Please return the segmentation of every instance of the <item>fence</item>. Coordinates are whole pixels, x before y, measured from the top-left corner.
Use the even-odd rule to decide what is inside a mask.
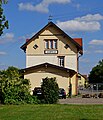
[[[83,96],[81,97],[92,98],[90,97],[95,98],[103,98],[103,83],[92,83],[94,84],[90,84],[88,88],[79,89],[79,93]]]

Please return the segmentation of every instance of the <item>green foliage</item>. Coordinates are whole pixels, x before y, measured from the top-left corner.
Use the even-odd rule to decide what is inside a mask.
[[[7,0],[0,0],[0,37],[3,33],[3,31],[6,27],[8,30],[8,20],[6,20],[6,18],[4,14],[3,15],[3,11],[2,4],[6,4],[7,2]]]
[[[98,65],[95,66],[90,73],[89,78],[89,83],[103,83],[103,60],[102,60],[100,61],[99,61]]]
[[[41,87],[43,94],[43,102],[49,104],[57,103],[58,99],[58,92],[59,88],[57,82],[56,83],[56,78],[49,78],[45,77],[47,78],[43,79],[43,83],[42,83]]]
[[[30,93],[30,87],[29,80],[21,78],[22,74],[19,73],[19,69],[14,67],[10,67],[6,70],[0,71],[0,97],[1,103],[6,104],[15,104],[30,103],[35,103],[37,101],[36,98],[31,96]]]

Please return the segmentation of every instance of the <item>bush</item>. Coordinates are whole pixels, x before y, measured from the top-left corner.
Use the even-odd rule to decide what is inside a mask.
[[[43,82],[41,86],[43,97],[42,102],[48,104],[50,104],[57,103],[59,94],[58,92],[59,88],[57,82],[56,83],[56,78],[51,78],[45,77],[47,78],[43,79]]]
[[[30,95],[30,85],[29,80],[21,78],[21,74],[19,73],[19,69],[14,67],[10,67],[6,70],[2,71],[0,71],[0,100],[2,104],[24,104],[26,103],[30,104],[34,103],[38,103],[38,101],[36,97]]]

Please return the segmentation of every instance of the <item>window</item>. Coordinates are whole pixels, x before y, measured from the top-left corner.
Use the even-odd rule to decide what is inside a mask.
[[[53,40],[55,39],[51,40],[53,39],[49,40],[45,40],[45,49],[57,49],[57,40]]]
[[[53,40],[51,40],[49,41],[50,45],[49,48],[52,49],[53,49]]]
[[[81,76],[78,76],[78,80],[81,80]]]
[[[59,61],[59,65],[63,67],[64,67],[64,56],[60,56],[58,57]]]
[[[53,45],[55,50],[56,48],[57,50],[57,40],[54,40]]]
[[[48,49],[49,49],[49,41],[47,39],[45,42],[45,48]]]

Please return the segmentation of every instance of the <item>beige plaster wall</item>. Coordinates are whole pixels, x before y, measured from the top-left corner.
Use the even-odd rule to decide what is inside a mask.
[[[44,55],[40,56],[34,56],[30,55],[32,56],[26,56],[26,67],[30,67],[33,66],[47,62],[55,65],[59,65],[59,63],[58,56],[52,56],[54,55],[48,56],[42,56]],[[77,61],[76,60],[77,56],[75,55],[69,55],[71,56],[66,55],[65,58],[65,67],[70,69],[74,69],[73,70],[77,71]]]
[[[68,90],[70,81],[70,79],[67,72],[64,72],[60,70],[48,68],[46,69],[42,68],[42,69],[39,70],[39,68],[37,71],[33,71],[25,74],[24,76],[25,78],[30,80],[31,86],[31,91],[36,87],[40,87],[41,85],[42,79],[47,77],[51,78],[52,77],[56,77],[57,82],[59,86],[59,88],[64,88],[65,89],[67,94],[68,94]],[[75,90],[76,88],[74,84],[75,84],[75,75],[71,78],[72,88],[72,94],[75,94]]]
[[[78,79],[78,86],[83,87],[84,87],[85,81],[86,81],[84,77],[80,75],[81,77],[81,79]]]
[[[26,54],[29,55],[27,54],[31,55],[32,54],[33,55],[44,54],[45,46],[45,39],[57,39],[58,41],[58,55],[75,54],[77,53],[77,49],[73,43],[66,37],[65,37],[58,32],[60,31],[51,30],[51,32],[48,28],[48,30],[46,30],[39,36],[37,36],[39,37],[35,39],[30,43],[29,43],[26,50]],[[71,47],[69,48],[66,49],[65,47],[64,47],[66,43],[67,44]],[[35,50],[33,47],[36,43],[38,46],[37,50],[36,48]],[[59,34],[60,35],[56,35],[55,37],[55,34]],[[52,34],[53,36],[51,36]]]
[[[77,90],[76,85],[76,74],[71,78],[72,90],[72,95],[76,95],[76,88]]]
[[[62,34],[62,33],[56,29],[52,28],[54,27],[49,27],[49,28],[40,34],[41,35],[37,37],[39,38],[34,39],[31,43],[28,44],[26,51],[26,67],[28,67],[39,64],[46,62],[51,63],[57,65],[58,65],[58,56],[65,56],[65,67],[70,68],[76,71],[77,71],[77,49],[73,43],[66,37],[60,34]],[[57,39],[58,43],[57,45],[58,47],[58,54],[44,54],[45,46],[45,39]],[[64,44],[68,44],[70,47],[66,49],[64,46],[66,45]],[[39,48],[35,49],[33,47],[35,44],[39,46],[37,47]]]
[[[65,92],[68,93],[69,79],[66,77],[62,77],[58,75],[55,75],[51,73],[40,72],[38,73],[33,73],[26,75],[25,74],[25,78],[29,79],[31,84],[31,90],[32,90],[36,87],[40,87],[41,85],[42,79],[47,77],[51,78],[52,77],[56,77],[57,82],[59,86],[59,88],[63,88],[67,91]]]

